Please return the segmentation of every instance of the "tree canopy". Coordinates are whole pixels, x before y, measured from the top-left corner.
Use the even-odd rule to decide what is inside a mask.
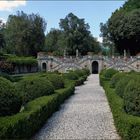
[[[6,53],[14,54],[20,56],[36,56],[37,52],[41,51],[45,51],[50,52],[56,55],[63,55],[65,49],[68,55],[75,55],[77,50],[79,51],[81,55],[86,55],[88,51],[89,52],[91,51],[95,53],[99,53],[100,51],[100,45],[98,41],[94,38],[89,30],[90,28],[83,18],[79,18],[75,15],[73,13],[69,13],[64,19],[60,19],[60,29],[51,29],[49,33],[45,36],[46,23],[44,19],[38,14],[27,14],[22,11],[18,11],[17,14],[13,15],[9,15],[7,22],[5,26],[2,26],[2,22],[0,20],[0,45],[1,51],[3,47]]]
[[[45,50],[48,52],[50,52],[54,54],[55,55],[63,55],[64,49],[65,51],[66,43],[65,36],[63,32],[64,31],[62,31],[58,29],[53,29],[55,28],[51,29],[50,31],[46,36],[45,44],[46,44]]]
[[[20,13],[18,10],[17,15],[9,15],[8,20],[6,24],[6,29],[5,34],[7,46],[7,48],[6,46],[7,52],[12,53],[23,56],[27,56],[31,55],[35,56],[38,51],[42,50],[45,44],[45,36],[44,32],[46,28],[46,23],[44,19],[37,14],[32,14],[28,15],[22,11]]]
[[[85,20],[83,19],[78,18],[77,16],[72,13],[69,13],[64,19],[60,19],[60,23],[59,24],[61,29],[64,33],[64,34],[66,41],[66,49],[70,55],[75,55],[77,49],[83,55],[87,54],[87,52],[95,50],[97,53],[97,50],[99,50],[99,44],[97,42],[92,36],[89,30],[90,26],[86,23],[85,24]],[[96,49],[97,46],[98,49]]]
[[[104,43],[107,39],[107,41],[110,41],[114,43],[117,50],[120,54],[123,54],[124,50],[125,50],[132,55],[135,55],[140,52],[140,1],[138,0],[128,0],[124,5],[124,6],[114,12],[107,22],[108,23],[102,24],[101,25],[101,29],[102,35],[104,39]]]
[[[1,53],[3,48],[4,48],[6,44],[5,45],[4,33],[5,25],[2,21],[1,19],[0,22],[0,51]]]

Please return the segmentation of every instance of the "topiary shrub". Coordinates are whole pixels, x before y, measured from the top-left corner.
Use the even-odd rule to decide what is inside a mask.
[[[140,116],[140,81],[139,83],[136,79],[136,81],[132,80],[134,81],[130,81],[127,86],[124,93],[124,107],[126,112],[133,115]]]
[[[6,73],[0,73],[0,76],[6,78],[7,80],[14,81],[14,80],[13,76],[10,75]]]
[[[46,76],[49,81],[51,82],[55,89],[65,88],[64,87],[64,80],[62,76],[57,74],[49,74]]]
[[[85,68],[83,69],[86,75],[89,75],[90,74],[90,70]]]
[[[117,73],[114,75],[113,76],[111,79],[110,83],[110,87],[115,88],[116,84],[127,74],[124,73]]]
[[[86,71],[82,70],[75,70],[74,72],[80,77],[86,75]]]
[[[83,70],[75,70],[74,72],[80,77],[84,75],[85,74]]]
[[[103,69],[100,71],[100,75],[104,75],[104,73],[106,70],[107,69]]]
[[[27,102],[39,97],[49,95],[53,93],[54,93],[54,88],[51,82],[46,79],[47,78],[39,77],[30,77],[26,78],[17,83],[17,87],[16,85],[18,92],[19,90],[20,95],[22,98],[22,100],[23,104],[27,103]]]
[[[117,95],[118,95],[122,98],[123,98],[124,92],[126,87],[128,83],[131,79],[131,77],[129,76],[126,76],[122,77],[122,78],[119,82],[118,81],[115,87],[115,91]]]
[[[103,76],[108,79],[111,79],[113,76],[114,75],[118,72],[117,70],[113,69],[108,69],[103,72]]]
[[[0,73],[0,76],[3,77],[12,82],[17,82],[22,79],[22,76],[13,76],[6,73]]]
[[[13,84],[8,80],[2,77],[0,77],[0,116],[2,116],[11,115],[16,113],[20,110],[21,104],[21,100],[17,94],[17,93]]]
[[[68,73],[63,74],[64,78],[71,80],[77,80],[79,78],[78,75],[73,71],[71,71]]]

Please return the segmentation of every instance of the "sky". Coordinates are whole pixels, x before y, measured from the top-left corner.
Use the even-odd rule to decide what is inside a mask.
[[[90,30],[93,36],[97,38],[99,40],[98,41],[102,42],[102,38],[100,36],[100,24],[101,22],[105,23],[114,11],[120,7],[125,3],[125,0],[103,0],[83,1],[69,0],[57,1],[49,0],[51,1],[43,0],[45,1],[29,0],[17,0],[19,1],[13,0],[9,0],[11,1],[5,0],[6,1],[0,0],[0,19],[2,19],[5,23],[8,17],[8,16],[12,14],[16,14],[17,11],[21,11],[21,10],[28,14],[33,13],[37,13],[42,17],[44,18],[47,23],[46,33],[50,31],[51,28],[59,28],[59,22],[61,18],[63,18],[71,12],[80,18],[84,18],[86,23],[90,24]]]

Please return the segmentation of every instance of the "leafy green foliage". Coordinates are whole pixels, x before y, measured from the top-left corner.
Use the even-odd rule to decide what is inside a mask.
[[[99,45],[96,39],[91,36],[89,29],[90,28],[88,24],[84,22],[86,21],[83,19],[78,18],[77,16],[72,13],[69,13],[64,19],[60,19],[60,24],[59,22],[60,27],[64,32],[67,45],[67,51],[69,55],[75,55],[76,53],[77,48],[82,55],[88,54],[86,53],[90,51],[95,51],[96,53],[100,51],[99,46]]]
[[[22,79],[22,76],[13,76],[6,73],[0,73],[0,77],[3,77],[12,82],[17,82]]]
[[[5,25],[2,21],[1,19],[0,22],[0,51],[1,53],[6,44],[4,36],[4,33]]]
[[[117,94],[122,98],[123,98],[125,89],[129,81],[130,80],[132,79],[128,76],[123,76],[125,77],[121,77],[123,78],[116,84],[115,89],[116,94]]]
[[[140,79],[139,81],[135,80],[136,81],[132,80],[134,81],[130,81],[127,86],[125,90],[124,97],[124,107],[127,113],[134,115],[136,115],[140,117]]]
[[[43,96],[49,95],[54,93],[54,88],[52,84],[47,79],[38,77],[36,76],[31,76],[33,77],[29,77],[22,79],[24,80],[19,81],[16,86],[18,91],[19,92],[21,97],[22,97],[22,100],[23,104],[24,104],[36,98]]]
[[[115,75],[118,71],[114,69],[108,69],[103,72],[103,76],[108,79],[112,78],[114,74]]]
[[[18,97],[17,92],[15,89],[14,85],[8,80],[4,78],[0,77],[0,116],[12,115],[12,114],[16,113],[20,110],[21,104],[21,99]]]
[[[63,74],[64,78],[71,80],[77,80],[79,78],[77,74],[73,71],[68,72],[70,73]]]
[[[107,23],[106,24],[102,24],[101,29],[103,38],[109,42],[113,42],[114,43],[117,50],[120,54],[123,54],[124,50],[125,50],[132,55],[136,55],[140,50],[139,46],[140,42],[139,38],[140,30],[140,9],[139,11],[140,6],[140,2],[137,0],[128,0],[124,5],[123,7],[115,11],[109,19]]]
[[[84,70],[75,70],[74,72],[80,77],[85,75],[86,74]]]
[[[64,33],[62,30],[55,29],[51,29],[51,31],[46,35],[45,44],[46,44],[45,51],[46,49],[48,53],[49,52],[53,53],[53,55],[63,56],[64,51],[66,48],[66,41]]]
[[[82,85],[84,82],[85,80],[86,82],[87,76],[85,75],[79,78],[79,79],[75,81],[75,85],[78,86]]]
[[[136,9],[140,9],[140,1],[138,0],[130,0],[126,1],[127,2],[123,5],[123,9],[128,12],[132,11]]]
[[[54,112],[59,108],[60,104],[64,102],[64,100],[68,98],[70,95],[74,94],[74,86],[76,81],[68,80],[68,78],[65,82],[65,88],[59,89],[55,91],[55,94],[47,96],[40,97],[32,101],[28,102],[23,110],[19,113],[15,115],[7,117],[1,117],[0,120],[0,138],[3,139],[27,139],[34,135],[35,134],[37,130],[39,130],[42,126],[52,114]],[[34,77],[38,77],[46,80],[45,75],[46,74],[38,74]],[[43,87],[42,83],[41,79],[39,82],[42,84],[37,85],[39,88],[39,86]],[[82,81],[84,77],[80,77],[79,81]],[[27,77],[23,78],[27,80],[27,79],[32,77],[32,76]],[[41,75],[42,75],[45,77],[41,77]],[[30,79],[28,80],[30,81],[31,81]],[[30,84],[30,83],[31,82],[27,83]],[[20,88],[21,90],[23,89],[21,88]],[[27,89],[30,90],[30,89],[31,88]]]
[[[109,102],[115,123],[115,125],[117,129],[118,132],[122,138],[123,139],[130,140],[134,139],[132,140],[139,140],[140,134],[140,118],[135,116],[130,115],[125,112],[124,109],[123,103],[124,103],[123,99],[121,98],[116,94],[114,89],[110,88],[110,86],[109,81],[103,80],[102,78],[103,86],[104,89]]]
[[[22,57],[11,55],[10,54],[7,58],[7,62],[8,62],[18,65],[36,65],[37,63],[37,59],[36,59],[33,57],[23,57],[22,55]]]
[[[124,73],[115,73],[117,74],[113,75],[112,79],[111,77],[110,86],[113,88],[115,88],[117,83],[120,82],[121,79],[125,76],[127,75]]]
[[[45,37],[44,32],[46,27],[46,23],[43,18],[42,18],[37,14],[32,14],[28,15],[22,11],[20,12],[18,11],[16,15],[9,15],[8,20],[6,24],[6,29],[5,33],[6,41],[7,45],[6,50],[8,53],[12,53],[23,56],[30,56],[28,55],[36,56],[37,52],[42,51],[45,44]]]
[[[62,76],[57,74],[48,74],[46,77],[52,84],[56,90],[57,89],[64,88],[64,80]]]

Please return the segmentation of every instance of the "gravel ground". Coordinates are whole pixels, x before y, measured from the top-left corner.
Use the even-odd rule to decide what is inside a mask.
[[[64,139],[101,139],[108,140],[112,139],[116,140],[120,138],[116,131],[111,111],[109,106],[103,89],[99,84],[99,75],[97,74],[95,75],[90,75],[84,85],[75,88],[75,94],[72,96],[61,106],[60,110],[53,114],[53,115],[43,127],[33,138],[33,140]]]

